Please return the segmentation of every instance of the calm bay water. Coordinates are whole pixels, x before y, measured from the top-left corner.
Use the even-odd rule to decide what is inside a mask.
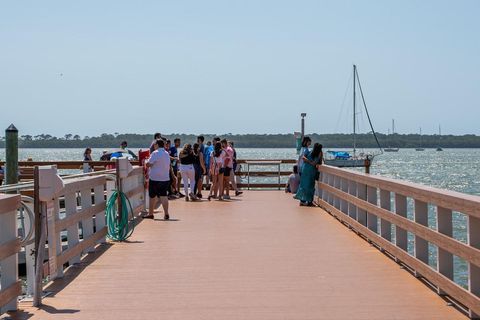
[[[376,156],[371,167],[371,173],[387,177],[414,182],[444,189],[475,195],[480,195],[480,149],[446,149],[440,152],[430,149],[423,151],[416,151],[412,149],[402,149],[397,153],[386,153]],[[19,149],[19,156],[20,160],[31,158],[36,161],[57,160],[83,160],[83,149]],[[296,159],[297,155],[294,148],[262,149],[251,149],[237,148],[238,159]],[[454,212],[454,237],[460,241],[466,242],[467,238],[466,221],[466,215]],[[455,271],[455,281],[466,288],[467,282],[467,264],[461,259],[454,257]],[[436,229],[436,215],[435,208],[429,207],[429,227]],[[430,264],[432,268],[436,268],[437,247],[430,246]],[[408,218],[413,219],[414,205],[412,199],[408,199]],[[103,149],[92,149],[92,155],[94,159],[99,159]],[[414,240],[413,235],[409,234],[409,252],[413,253]],[[0,149],[0,159],[5,160],[5,151]],[[290,170],[293,165],[283,165],[282,170]],[[367,150],[363,151],[378,152],[378,150]],[[269,168],[262,168],[263,171]],[[277,181],[273,178],[272,182]]]

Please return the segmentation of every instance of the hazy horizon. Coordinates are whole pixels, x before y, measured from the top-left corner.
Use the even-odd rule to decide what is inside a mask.
[[[40,2],[3,2],[0,6],[0,40],[3,44],[0,59],[0,132],[14,122],[22,135],[50,134],[58,137],[69,133],[95,137],[104,132],[134,132],[144,134],[156,132],[219,132],[271,134],[277,132],[291,133],[300,130],[300,112],[307,112],[306,132],[347,133],[352,132],[351,64],[357,64],[362,86],[375,130],[386,134],[395,118],[397,133],[418,133],[421,126],[423,134],[436,134],[440,124],[444,135],[480,134],[478,119],[480,115],[480,44],[478,40],[480,1],[468,0],[453,2],[444,0],[408,1],[272,1],[186,1],[178,2],[156,1],[94,1],[70,2],[49,0]],[[369,132],[365,113],[361,111],[358,131]]]

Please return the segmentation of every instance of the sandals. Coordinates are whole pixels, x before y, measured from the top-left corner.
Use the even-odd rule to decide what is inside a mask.
[[[154,219],[154,215],[153,214],[151,215],[147,214],[149,215],[145,215],[141,218],[146,219]]]

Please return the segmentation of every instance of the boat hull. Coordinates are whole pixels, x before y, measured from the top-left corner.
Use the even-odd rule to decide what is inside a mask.
[[[365,159],[325,159],[324,162],[327,165],[338,167],[367,167]]]

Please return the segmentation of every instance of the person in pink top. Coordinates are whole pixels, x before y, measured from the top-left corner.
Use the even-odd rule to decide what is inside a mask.
[[[226,155],[224,161],[225,169],[223,182],[225,190],[225,194],[224,199],[230,199],[230,183],[234,174],[233,168],[234,152],[233,148],[229,145],[227,139],[222,139],[224,140],[221,140],[222,149],[224,150]],[[234,188],[236,192],[236,186],[235,184],[232,185]]]

